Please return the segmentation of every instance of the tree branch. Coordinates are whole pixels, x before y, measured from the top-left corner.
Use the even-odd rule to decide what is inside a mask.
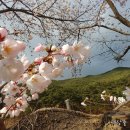
[[[117,60],[118,62],[127,54],[130,49],[130,46],[128,46],[121,55],[119,55]]]
[[[118,33],[125,35],[130,35],[130,33],[124,32],[115,28],[112,28],[105,25],[101,25],[95,24],[94,25],[78,28],[80,29],[84,29],[96,27],[100,27],[105,28]]]
[[[0,10],[0,14],[8,12],[19,12],[33,16],[36,14],[32,11],[23,9],[12,8],[8,8],[6,9]],[[44,15],[39,13],[37,13],[36,16],[40,18],[50,19],[59,21],[64,22],[62,21],[75,22],[84,22],[86,21],[81,21],[73,19],[69,19],[57,18],[49,16]]]
[[[106,1],[112,10],[114,14],[116,19],[117,19],[123,24],[128,27],[130,27],[130,21],[125,18],[120,14],[112,1],[113,0],[106,0]]]

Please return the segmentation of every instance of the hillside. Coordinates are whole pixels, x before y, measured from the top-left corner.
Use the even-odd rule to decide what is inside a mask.
[[[39,129],[40,130],[44,128],[46,130],[55,128],[57,130],[61,129],[72,130],[84,130],[88,129],[90,130],[94,130],[100,126],[104,128],[103,130],[117,130],[123,129],[118,125],[114,124],[109,124],[107,119],[111,117],[111,118],[114,122],[115,119],[124,120],[130,120],[129,112],[130,102],[120,108],[116,113],[110,110],[114,109],[111,107],[113,106],[108,106],[102,105],[100,105],[105,103],[100,99],[100,94],[104,89],[109,91],[110,93],[118,96],[122,95],[121,91],[126,88],[123,86],[130,86],[130,69],[128,68],[117,68],[105,73],[94,76],[89,76],[82,78],[75,78],[67,80],[59,81],[53,81],[52,85],[48,88],[48,90],[41,94],[39,100],[35,102],[32,102],[33,111],[37,111],[35,112],[34,112],[30,115],[25,116],[26,114],[17,119],[17,118],[12,120],[8,119],[5,122],[7,128],[14,126],[11,130],[16,130],[19,128],[24,130],[25,125],[29,130],[32,125],[32,123],[35,130]],[[70,100],[72,110],[68,110],[56,108],[42,108],[44,107],[65,107],[65,103],[64,102],[68,97]],[[79,104],[85,99],[86,95],[90,97],[91,101],[97,102],[97,104],[86,104],[89,105],[85,108]],[[74,111],[73,110],[79,110],[85,112],[85,113],[80,112]],[[19,123],[15,127],[15,125],[18,121]],[[38,109],[41,108],[40,110],[36,110],[36,109]],[[105,112],[107,111],[111,111],[112,112]],[[99,101],[101,104],[98,104]],[[90,113],[88,114],[84,114],[86,113]],[[105,121],[104,123],[104,119],[105,117]]]
[[[34,106],[34,109],[45,107],[60,107],[64,108],[65,106],[65,102],[63,102],[67,99],[70,99],[71,107],[74,110],[80,110],[88,113],[92,112],[93,113],[100,113],[104,111],[111,110],[112,108],[112,106],[107,106],[103,105],[104,102],[100,99],[100,95],[103,90],[106,90],[112,94],[110,95],[121,96],[122,96],[122,90],[126,89],[125,88],[125,86],[130,86],[130,68],[118,68],[114,69],[105,73],[98,75],[91,76],[87,76],[82,78],[75,78],[66,80],[58,81],[53,81],[53,83],[49,86],[48,90],[41,94],[40,96],[40,100],[37,101],[39,102],[34,102],[33,101],[32,106]],[[98,104],[88,104],[88,107],[85,108],[79,104],[86,98],[84,97],[89,97],[92,102],[96,102]]]

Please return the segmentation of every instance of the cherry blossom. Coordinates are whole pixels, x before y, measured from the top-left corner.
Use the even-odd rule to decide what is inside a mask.
[[[57,50],[57,47],[54,45],[51,46],[51,51],[53,52]]]
[[[25,70],[29,67],[30,63],[30,62],[26,56],[24,54],[21,58],[21,62],[23,63],[24,69]]]
[[[8,108],[7,107],[3,107],[0,111],[1,114],[5,114],[7,112]]]
[[[113,96],[110,96],[110,101],[113,101]]]
[[[81,63],[85,62],[86,59],[89,53],[90,47],[88,46],[84,47],[83,43],[79,42],[80,43],[74,42],[73,46],[72,44],[72,51],[73,49],[72,53],[74,54],[72,54],[75,59],[77,59],[76,62],[77,64],[81,64]]]
[[[26,83],[28,88],[29,89],[31,93],[36,93],[34,92],[40,93],[44,91],[44,89],[45,91],[48,86],[49,85],[47,80],[43,77],[37,74],[33,75],[30,79],[28,79]]]
[[[47,90],[48,86],[51,84],[52,80],[63,74],[63,70],[67,67],[68,69],[77,64],[81,64],[88,58],[89,52],[89,47],[85,46],[80,42],[79,43],[75,43],[72,45],[67,44],[62,46],[63,47],[56,47],[56,45],[44,46],[46,45],[39,45],[33,50],[36,52],[46,52],[43,56],[35,58],[33,62],[31,64],[30,62],[26,56],[24,54],[20,59],[19,54],[26,48],[25,44],[21,41],[17,41],[8,37],[7,36],[7,32],[4,28],[0,28],[0,56],[1,54],[0,63],[0,69],[1,71],[0,76],[0,80],[5,83],[2,87],[1,89],[2,99],[0,99],[0,102],[4,103],[4,107],[0,110],[0,114],[2,114],[2,116],[7,116],[14,117],[19,115],[20,113],[25,111],[28,106],[28,103],[39,98],[38,94],[43,92]]]
[[[4,104],[5,102],[6,106],[10,106],[14,104],[15,100],[15,98],[14,97],[6,96],[3,101]]]
[[[106,91],[105,90],[101,93],[100,97],[101,95],[101,99],[105,101],[106,97]]]
[[[52,76],[51,74],[52,78],[56,78],[62,74],[63,73],[63,69],[61,68],[54,68],[52,71]]]
[[[62,53],[66,55],[71,54],[72,50],[72,47],[70,45],[66,44],[67,45],[63,45],[62,48]]]
[[[25,111],[25,110],[28,106],[27,101],[23,98],[21,97],[17,99],[16,100],[14,105],[10,104],[12,105],[4,107],[0,110],[1,115],[2,114],[8,113],[5,115],[8,116],[8,114],[11,118],[15,116],[19,116],[19,115],[21,111]]]
[[[118,97],[118,104],[122,104],[122,103],[126,102],[126,99],[123,97]]]
[[[105,97],[102,93],[101,95],[101,99],[105,101]]]
[[[81,105],[85,107],[88,106],[83,102],[81,102]]]
[[[85,102],[89,100],[89,98],[87,96],[83,102],[81,102],[82,107],[83,106],[86,107],[87,105]]]
[[[90,51],[90,47],[88,46],[83,46],[85,45],[81,42],[79,42],[75,41],[72,46],[68,45],[69,44],[63,45],[61,53],[67,56],[70,55],[68,56],[72,57],[73,63],[80,64],[81,64],[87,60],[85,59],[87,59],[90,52],[89,49]]]
[[[112,103],[117,104],[121,104],[127,101],[126,100],[124,97],[117,97],[109,94],[104,90],[101,95],[101,99],[105,101],[108,100]]]
[[[12,40],[14,39],[8,39],[10,38],[6,39],[5,42],[4,40],[1,46],[1,53],[3,57],[10,58],[10,57],[13,58],[17,56],[19,52],[23,51],[25,48],[25,44],[23,42]]]
[[[22,75],[19,80],[20,82],[25,84],[26,82],[30,77],[31,76],[27,73],[26,73],[22,74]]]
[[[21,111],[25,111],[25,110],[28,106],[28,104],[26,100],[22,97],[20,97],[16,99],[16,104],[17,108]]]
[[[36,46],[34,50],[35,52],[39,52],[45,50],[46,47],[41,44],[37,46],[37,48]]]
[[[62,63],[60,62],[61,56],[53,56],[52,65],[55,67],[57,67]]]
[[[7,113],[9,114],[11,118],[19,116],[20,112],[20,110],[18,109],[13,109],[15,110],[11,110]]]
[[[10,58],[8,58],[0,60],[0,68],[1,72],[0,75],[0,79],[7,82],[11,80],[14,81],[18,80],[23,72],[24,72],[24,67],[21,61],[19,60],[14,59]]]
[[[4,40],[7,36],[7,30],[4,28],[0,28],[0,42],[4,41]]]
[[[35,94],[32,94],[32,100],[35,100],[39,98],[37,97],[39,97],[37,93],[33,93]]]
[[[34,63],[38,65],[40,65],[42,63],[43,57],[38,57],[34,59]]]
[[[53,67],[52,65],[46,62],[44,62],[40,64],[39,68],[39,72],[42,76],[51,77],[52,77],[52,73]]]
[[[4,87],[1,91],[4,95],[11,96],[11,97],[17,95],[15,94],[20,93],[20,89],[19,88],[15,82],[12,81],[10,82],[6,85]]]

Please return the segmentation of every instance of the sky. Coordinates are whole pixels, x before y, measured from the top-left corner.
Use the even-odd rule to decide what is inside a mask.
[[[89,59],[91,60],[89,61],[92,61],[85,64],[83,64],[82,68],[80,73],[78,73],[77,77],[83,77],[89,75],[95,75],[103,73],[111,70],[118,67],[130,67],[130,52],[124,57],[123,61],[121,61],[118,63],[114,60],[112,55],[108,55],[108,57],[106,53],[106,55],[98,56],[96,56],[97,54],[101,52],[103,48],[101,47],[103,46],[97,45],[97,43],[94,43],[89,45],[91,49],[90,52],[90,57],[94,57]],[[63,77],[57,78],[60,79],[67,79],[72,78],[72,75],[71,70],[67,70],[67,68],[64,72]],[[43,43],[43,40],[38,38],[34,38],[31,42],[30,40],[31,43],[34,47],[38,45],[39,43]],[[30,50],[26,50],[26,54],[28,55],[32,54],[30,52]],[[35,53],[37,52],[34,52],[34,54],[35,56],[30,59],[33,59],[39,55]],[[105,35],[105,33],[108,33],[108,30],[103,30]],[[108,34],[109,36],[111,35],[109,34]],[[121,36],[123,37],[122,34]],[[85,43],[85,40],[84,41]]]
[[[110,55],[106,56],[107,55],[103,56],[98,56],[94,58],[91,60],[91,64],[88,64],[84,65],[83,69],[82,70],[82,74],[83,76],[90,75],[95,75],[106,72],[113,69],[113,68],[122,67],[130,67],[130,53],[129,51],[125,57],[124,58],[122,62],[121,60],[118,64],[113,58],[113,56],[108,56]],[[113,34],[115,34],[111,31],[105,29],[101,29],[102,35],[106,40],[109,39],[114,39]],[[97,43],[94,43],[92,46],[92,54],[100,53],[98,51],[102,50],[101,46],[98,46]],[[117,45],[112,45],[112,46],[116,51],[116,49],[120,51],[118,52],[122,52],[120,50],[128,46],[129,44],[130,43],[125,43],[125,45],[123,44],[124,45],[119,45],[121,43],[116,43],[118,44],[119,48],[118,49]],[[120,8],[120,6],[117,6],[117,9],[120,11],[118,12],[123,12],[125,9],[130,7],[130,1],[128,1],[125,7],[126,8]],[[121,39],[126,39],[130,40],[130,36],[127,36],[127,37],[123,35],[118,34],[118,37]],[[123,25],[119,26],[125,31],[127,31],[127,29],[130,33],[130,29],[129,29]],[[111,10],[107,10],[106,17],[110,14],[112,14]],[[94,35],[95,39],[99,37],[100,37],[98,33],[95,37]],[[111,19],[113,23],[113,21],[115,19]],[[116,25],[116,20],[114,22]],[[118,26],[117,27],[118,29]]]
[[[87,39],[83,39],[83,42],[91,47],[91,50],[90,57],[94,57],[89,60],[91,60],[91,64],[90,62],[83,65],[80,73],[78,73],[77,77],[83,77],[89,75],[95,75],[103,73],[111,70],[118,67],[130,67],[130,51],[124,58],[122,62],[121,60],[118,64],[113,58],[115,58],[111,55],[107,55],[107,54],[100,56],[95,56],[98,54],[103,51],[105,51],[102,49],[104,49],[101,45],[96,43],[96,42],[89,43]],[[96,40],[101,38],[102,41],[102,37],[106,39],[104,40],[115,39],[114,34],[117,34],[119,39],[126,39],[130,40],[130,36],[127,37],[123,35],[115,33],[106,29],[100,29],[100,31],[102,35],[100,35],[100,33],[93,34],[91,39],[95,39]],[[115,42],[112,46],[114,49],[119,51],[120,53],[121,51],[121,49],[128,46],[129,44],[130,43],[125,43],[125,46],[124,44],[116,43],[118,44],[118,48],[115,44]],[[63,76],[63,77],[57,79],[67,79],[72,78],[72,75],[71,70],[65,70]],[[38,38],[33,38],[33,40],[29,42],[35,47],[38,43],[43,43],[43,40]],[[120,8],[120,6],[117,6],[117,9],[121,12],[122,12],[127,8],[129,8],[130,2],[128,0],[126,8]],[[130,29],[129,29],[123,25],[120,25],[121,28],[126,31],[127,29],[130,33]],[[106,10],[108,11],[104,14],[107,15],[104,17],[108,17],[109,14],[112,14],[111,10]],[[117,21],[115,19],[114,23],[116,24]],[[112,21],[113,23],[113,19],[111,19]],[[86,35],[90,35],[88,34],[86,33]],[[29,51],[26,52],[29,53]]]
[[[84,64],[82,67],[80,74],[78,74],[78,78],[79,76],[83,77],[89,75],[95,75],[103,73],[118,67],[130,67],[130,53],[129,53],[125,56],[124,60],[118,63],[114,60],[113,61],[113,57],[109,55],[110,56],[105,55],[99,56],[94,56],[96,55],[102,51],[103,51],[104,48],[100,47],[102,46],[96,43],[97,42],[88,43],[87,39],[83,39],[83,42],[91,47],[91,50],[90,57],[94,57],[90,59],[91,61],[91,63]],[[106,41],[107,39],[111,39],[115,38],[113,36],[114,33],[111,31],[105,29],[101,29],[100,31],[102,34],[102,36],[98,33],[93,35],[93,39],[99,39],[99,37],[103,37],[105,37]],[[30,42],[31,46],[33,46],[34,47],[40,43],[43,43],[43,39],[37,38],[39,37],[34,37]],[[65,70],[63,76],[63,77],[57,79],[65,79],[72,78],[72,75],[70,70]],[[29,48],[27,48],[26,53],[27,56],[31,55]],[[125,39],[126,37],[127,36],[119,35],[118,35],[121,39]],[[107,10],[106,17],[111,13],[111,10]],[[129,0],[126,7],[127,8],[129,8],[130,2]],[[121,27],[125,30],[127,29],[126,27],[122,25]],[[113,45],[114,49],[117,45]],[[34,57],[30,57],[31,61]],[[130,36],[128,37],[127,37],[130,41]],[[122,46],[120,46],[120,48],[124,47],[124,45]],[[35,57],[39,55],[37,54],[35,54]],[[118,10],[120,10],[119,6],[118,8],[117,6]],[[122,9],[121,11],[125,10],[126,9]],[[130,28],[128,31],[130,32]],[[86,35],[88,35],[87,32]],[[129,46],[129,43],[128,44]]]

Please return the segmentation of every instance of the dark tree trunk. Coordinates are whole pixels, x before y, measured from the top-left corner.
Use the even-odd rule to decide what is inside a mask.
[[[6,130],[6,128],[3,120],[1,118],[0,120],[0,130]]]

